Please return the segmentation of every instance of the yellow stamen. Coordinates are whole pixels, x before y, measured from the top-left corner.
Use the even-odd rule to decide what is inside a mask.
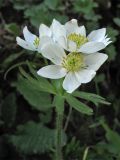
[[[69,34],[67,38],[69,39],[67,40],[70,40],[76,43],[78,49],[81,45],[82,45],[86,43],[87,41],[88,43],[88,39],[84,36],[79,34],[74,33],[70,33],[72,34]]]
[[[38,48],[40,41],[41,40],[37,37],[36,37],[33,43],[36,47],[37,48]]]
[[[79,71],[80,69],[85,67],[84,58],[84,56],[80,53],[73,52],[69,54],[68,54],[66,58],[64,60],[63,58],[62,66],[66,69],[68,70],[66,71]]]

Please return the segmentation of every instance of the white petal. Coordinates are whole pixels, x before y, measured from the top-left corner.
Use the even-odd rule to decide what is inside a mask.
[[[30,32],[29,31],[26,25],[23,30],[24,37],[27,42],[34,46],[33,44],[35,39],[36,39],[37,36],[33,34]]]
[[[67,39],[63,36],[62,36],[58,38],[58,42],[61,47],[67,50]]]
[[[35,48],[33,47],[24,40],[19,37],[17,37],[16,40],[18,45],[26,49],[30,50],[35,51]]]
[[[104,39],[106,32],[106,28],[101,28],[103,29],[99,29],[91,32],[88,36],[88,40],[91,41],[102,42],[103,38]]]
[[[69,21],[65,24],[65,27],[68,35],[69,34],[75,32],[76,28],[78,28],[78,24],[76,19],[73,19]]]
[[[66,70],[60,66],[56,65],[50,65],[46,66],[37,71],[37,74],[43,77],[53,79],[58,79],[64,77],[66,74]]]
[[[76,43],[72,41],[68,40],[68,45],[67,43],[68,49],[67,50],[71,52],[75,52],[77,48]]]
[[[50,44],[47,44],[41,51],[43,56],[50,60],[54,63],[60,65],[63,59],[63,57],[66,57],[66,55],[63,48],[62,48],[57,44],[52,44],[54,43]]]
[[[46,36],[51,37],[52,33],[50,28],[47,26],[43,24],[41,24],[39,28],[39,35],[40,39],[42,36]]]
[[[40,41],[40,45],[38,47],[38,52],[42,52],[40,51],[47,45],[51,43],[53,43],[53,42],[52,38],[46,36],[42,36],[44,37],[41,37]]]
[[[88,42],[86,43],[80,47],[79,51],[83,53],[88,53],[86,54],[93,53],[94,53],[105,48],[105,47],[104,43],[100,42]]]
[[[100,53],[96,53],[92,54],[85,56],[85,64],[89,67],[87,68],[95,71],[98,70],[103,63],[107,60],[108,56],[106,54]]]
[[[50,27],[53,33],[53,36],[56,41],[60,36],[62,36],[66,37],[66,31],[63,25],[58,21],[54,19],[53,20],[51,27]]]
[[[79,82],[82,83],[87,83],[91,81],[96,74],[97,73],[93,70],[83,69],[77,72],[76,73],[76,77],[77,77]]]
[[[81,84],[78,80],[75,73],[73,72],[69,72],[66,76],[63,82],[63,88],[69,93],[71,93],[81,85]]]
[[[79,26],[81,27],[77,27],[75,31],[75,33],[79,34],[86,37],[86,31],[85,26]]]

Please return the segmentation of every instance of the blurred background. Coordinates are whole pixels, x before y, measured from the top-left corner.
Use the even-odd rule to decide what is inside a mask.
[[[77,19],[80,25],[85,25],[87,29],[87,33],[95,29],[106,27],[108,37],[111,37],[112,43],[102,52],[108,54],[109,58],[105,64],[101,67],[93,81],[86,85],[81,86],[79,90],[98,94],[106,98],[112,105],[95,104],[86,101],[84,102],[94,109],[94,116],[89,116],[83,115],[73,110],[71,115],[69,124],[66,131],[65,140],[67,143],[63,149],[65,160],[81,160],[85,151],[89,151],[85,160],[120,160],[120,53],[120,0],[40,0],[0,0],[0,160],[53,160],[54,144],[54,127],[55,123],[54,114],[55,116],[54,109],[50,109],[52,97],[49,94],[37,92],[21,75],[20,66],[24,67],[27,73],[34,71],[41,67],[42,61],[39,54],[35,56],[35,52],[28,51],[21,48],[16,44],[16,36],[22,36],[22,30],[25,25],[27,25],[30,31],[38,35],[38,31],[40,23],[43,23],[49,26],[54,18],[58,20],[63,24],[67,21],[73,18]],[[69,110],[66,103],[65,116],[65,121]],[[24,64],[28,62],[32,65],[27,66]]]

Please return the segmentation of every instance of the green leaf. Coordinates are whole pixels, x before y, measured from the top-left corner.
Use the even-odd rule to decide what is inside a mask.
[[[85,14],[88,14],[92,12],[94,8],[95,8],[99,5],[97,3],[92,0],[83,0],[79,1],[81,0],[77,0],[73,2],[74,6],[74,10],[75,12],[79,12],[80,13],[81,12]]]
[[[32,1],[29,0],[29,2],[24,0],[11,0],[15,9],[18,10],[23,10],[29,7],[30,7]]]
[[[18,127],[17,133],[18,134],[9,136],[9,139],[12,144],[16,147],[18,151],[23,153],[26,154],[31,154],[42,153],[47,152],[53,149],[54,145],[54,133],[55,131],[46,127],[39,123],[35,123],[31,121],[23,125]]]
[[[34,88],[35,89],[39,91],[48,92],[49,93],[56,94],[56,92],[54,88],[51,84],[47,79],[37,75],[37,73],[35,76],[35,72],[31,71],[31,68],[30,70],[35,77],[35,78],[32,77],[21,68],[23,67],[19,67],[21,73],[29,82]]]
[[[98,105],[100,103],[108,105],[110,105],[110,103],[104,100],[106,99],[98,95],[91,93],[76,91],[73,93],[73,96],[81,98],[92,102],[96,105]]]
[[[43,111],[48,109],[51,108],[52,104],[51,103],[51,98],[49,94],[44,92],[38,91],[38,90],[34,88],[34,85],[30,85],[32,84],[26,79],[22,78],[21,79],[20,78],[16,84],[17,90],[21,93],[31,106],[32,106],[38,110]]]
[[[15,120],[16,116],[17,105],[16,102],[16,97],[14,93],[10,93],[4,100],[2,104],[1,115],[2,119],[4,122],[6,126],[11,127]]]
[[[68,96],[70,95],[66,96],[66,99],[69,105],[78,111],[84,114],[91,115],[93,114],[93,110],[88,106],[85,104],[81,102],[77,99],[72,96]]]
[[[108,142],[110,145],[111,146],[113,147],[111,148],[119,154],[120,152],[120,134],[119,134],[111,129],[109,127],[106,123],[102,122],[102,125],[106,132],[106,138]]]
[[[77,0],[73,2],[73,12],[80,14],[87,20],[90,20],[96,22],[97,21],[102,17],[99,15],[95,14],[94,9],[94,8],[98,7],[98,4],[92,0],[83,0],[79,1],[81,0]]]
[[[43,114],[43,112],[39,114],[39,116],[41,123],[46,124],[51,122],[53,115],[52,113],[54,112],[51,110],[47,111],[49,112],[44,112]]]
[[[51,0],[45,0],[44,2],[48,7],[49,8],[53,10],[55,10],[57,7],[59,0],[55,0],[49,1]]]
[[[5,27],[6,30],[16,36],[18,36],[20,33],[20,27],[15,23],[9,23],[11,24],[6,24]]]
[[[32,25],[36,26],[34,27],[39,27],[40,23],[43,23],[47,25],[50,25],[52,21],[54,18],[60,21],[61,22],[65,23],[68,19],[68,17],[67,16],[62,14],[62,13],[57,12],[50,10],[52,11],[49,11],[47,5],[46,7],[45,3],[41,3],[40,5],[33,6],[27,9],[24,13],[26,18],[29,18]]]

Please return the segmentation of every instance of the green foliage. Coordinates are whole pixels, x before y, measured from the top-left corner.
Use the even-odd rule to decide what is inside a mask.
[[[2,101],[1,110],[1,117],[4,123],[7,127],[10,127],[14,124],[16,116],[17,106],[16,101],[16,97],[14,93],[10,93],[7,97],[6,96],[3,102]]]
[[[77,99],[69,95],[68,96],[67,94],[66,99],[69,105],[78,111],[84,114],[91,115],[93,114],[93,110],[85,104],[81,102]]]
[[[120,18],[117,17],[116,16],[113,20],[115,24],[119,27],[120,27]]]
[[[39,91],[46,92],[54,94],[56,93],[55,90],[55,89],[48,80],[37,75],[38,74],[33,71],[32,72],[32,73],[34,77],[35,78],[31,77],[31,75],[27,73],[21,68],[20,69],[21,74],[25,77],[34,88],[35,89]]]
[[[8,137],[10,142],[16,147],[18,151],[23,153],[26,154],[32,154],[48,152],[52,150],[54,146],[54,135],[55,131],[44,126],[40,123],[37,123],[30,121],[29,122],[23,125],[19,126],[18,127],[16,135],[12,135]]]
[[[23,10],[29,7],[30,7],[31,1],[32,0],[23,1],[25,0],[11,0],[11,1],[13,4],[15,9],[18,10]]]
[[[54,19],[54,18],[59,20],[64,23],[65,22],[68,20],[68,17],[59,13],[60,12],[56,12],[56,5],[59,3],[56,1],[52,2],[54,3],[54,7],[53,4],[51,8],[51,4],[49,0],[48,2],[47,0],[45,2],[41,3],[42,4],[36,6],[32,6],[32,7],[27,9],[24,14],[25,14],[25,17],[30,19],[31,24],[34,26],[39,27],[40,23],[44,23],[48,25],[50,25],[52,20]]]
[[[6,30],[11,33],[15,36],[18,36],[20,33],[20,27],[15,23],[9,23],[11,24],[6,24],[5,27]]]
[[[108,27],[107,30],[108,36],[111,37],[112,42],[115,42],[119,33],[119,31],[111,27]]]
[[[109,47],[105,49],[107,54],[108,54],[109,59],[107,60],[112,61],[114,61],[116,57],[117,53],[116,49],[114,45],[113,45],[109,46]]]
[[[32,106],[36,109],[42,111],[50,109],[52,105],[51,102],[51,98],[49,94],[44,92],[41,92],[39,91],[34,88],[34,85],[30,85],[32,84],[27,80],[23,78],[21,78],[17,83],[16,85],[17,89],[24,97],[30,104]]]
[[[52,10],[57,10],[59,6],[61,3],[59,0],[55,0],[49,1],[50,0],[45,0],[44,2],[47,7]]]
[[[77,155],[80,155],[80,158],[82,158],[81,154],[82,156],[82,150],[83,150],[81,146],[79,141],[74,137],[72,137],[70,141],[71,142],[68,142],[65,148],[65,152],[64,150],[65,154],[64,152],[66,158],[69,157],[71,157],[72,159],[75,158],[73,159],[77,158]]]
[[[106,99],[98,95],[91,93],[76,91],[73,93],[73,96],[81,98],[92,102],[93,102],[97,107],[99,103],[103,104],[110,105],[110,103],[104,100]]]
[[[111,61],[115,60],[117,54],[115,46],[113,44],[111,45],[105,49],[106,53],[108,54],[109,58],[108,60]],[[111,37],[111,41],[114,43],[115,41],[116,43],[117,37],[119,34],[118,30],[115,29],[111,27],[108,27],[107,30],[108,36]]]
[[[50,123],[52,119],[52,110],[47,111],[49,112],[40,113],[39,115],[40,121],[44,124]]]
[[[87,20],[97,21],[97,20],[101,18],[101,16],[96,14],[95,15],[94,8],[98,7],[98,4],[92,0],[83,0],[79,1],[81,0],[77,0],[73,2],[73,8],[74,6],[73,11],[75,12],[83,14],[84,18]]]
[[[119,134],[113,130],[108,127],[108,125],[103,122],[102,121],[102,125],[106,132],[106,135],[105,135],[108,142],[108,148],[110,151],[111,152],[118,155],[119,157],[120,155],[120,134]]]

